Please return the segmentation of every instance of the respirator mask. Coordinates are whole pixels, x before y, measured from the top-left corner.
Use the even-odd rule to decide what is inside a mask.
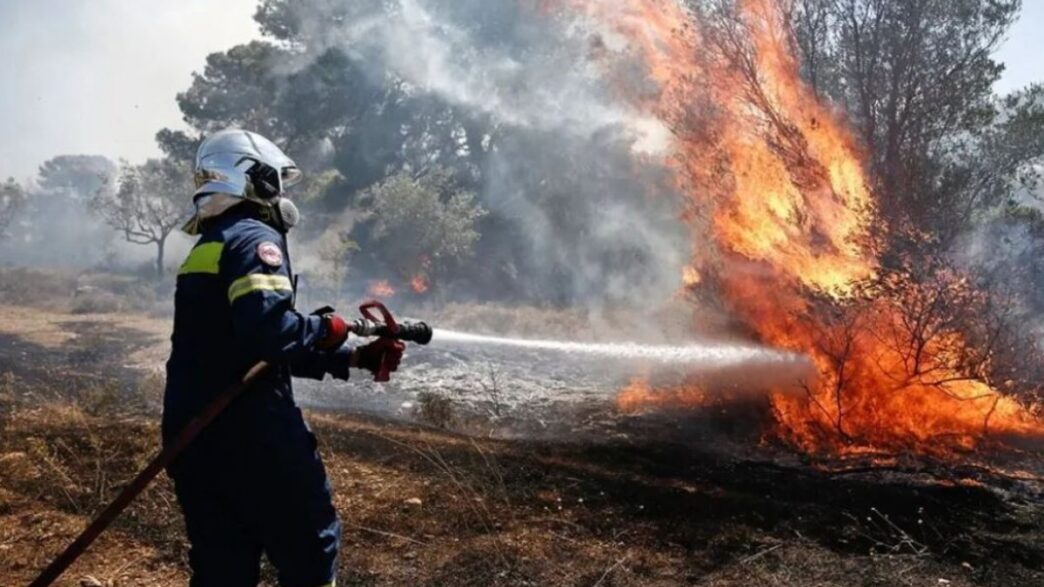
[[[253,164],[246,174],[250,181],[247,191],[246,199],[257,202],[261,205],[262,220],[285,233],[294,227],[300,221],[300,212],[297,206],[289,199],[283,195],[283,190],[300,179],[300,173],[295,167],[291,170],[278,170],[264,163],[253,160]]]

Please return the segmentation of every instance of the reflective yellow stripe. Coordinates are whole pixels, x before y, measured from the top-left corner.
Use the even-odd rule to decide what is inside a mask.
[[[292,292],[293,290],[290,279],[286,276],[280,275],[250,274],[233,282],[228,291],[228,295],[230,303],[243,296],[256,291],[281,291]]]
[[[178,275],[193,274],[219,274],[219,264],[224,244],[219,242],[212,242],[198,245],[192,250],[179,270]]]

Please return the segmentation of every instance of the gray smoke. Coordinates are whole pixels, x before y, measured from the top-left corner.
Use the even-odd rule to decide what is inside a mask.
[[[476,119],[487,121],[492,130],[485,140],[493,144],[482,166],[481,204],[508,224],[502,228],[526,246],[523,266],[510,268],[523,278],[521,297],[567,303],[607,301],[655,304],[676,293],[690,245],[678,213],[678,199],[661,164],[668,157],[670,133],[659,120],[637,111],[606,81],[624,67],[633,77],[634,63],[592,57],[600,41],[593,24],[578,20],[550,19],[522,3],[473,0],[395,0],[384,2],[323,1],[298,4],[294,15],[309,44],[286,67],[303,68],[332,48],[346,53],[378,85],[393,77],[406,85],[413,94],[431,97]]]
[[[119,233],[108,226],[90,205],[91,197],[119,172],[119,166],[108,158],[97,155],[60,155],[43,162],[35,179],[26,185],[27,200],[24,207],[19,210],[0,245],[0,265],[76,269],[128,270],[145,267],[147,272],[154,257],[154,249],[128,243]],[[189,245],[188,239],[175,235],[168,240],[168,251],[172,258],[183,255]]]
[[[1039,349],[1044,350],[1044,222],[1040,210],[1028,205],[1020,215],[1000,215],[981,224],[960,239],[955,247],[955,257],[960,266],[989,283],[991,289],[1004,293],[1011,297],[1014,307],[1010,319],[1019,331],[1027,333],[1038,342]]]
[[[372,75],[382,78],[391,73],[423,92],[439,96],[448,103],[492,115],[502,124],[587,138],[614,127],[636,140],[636,148],[662,155],[667,147],[668,131],[658,119],[640,113],[618,100],[614,100],[604,85],[605,65],[589,58],[594,30],[585,30],[577,20],[569,30],[511,2],[485,2],[473,0],[396,0],[365,8],[367,2],[355,3],[356,9],[346,8],[347,2],[301,3],[298,15],[304,30],[317,42],[309,46],[307,55],[316,56],[336,47],[368,66]],[[342,26],[330,26],[341,20]]]

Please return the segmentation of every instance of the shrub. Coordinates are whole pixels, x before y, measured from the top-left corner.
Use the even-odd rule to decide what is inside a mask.
[[[122,298],[109,292],[100,291],[91,289],[78,292],[73,301],[70,309],[72,313],[77,314],[106,313],[114,313],[122,311],[126,308]]]
[[[417,178],[405,171],[392,175],[365,193],[364,200],[372,217],[372,231],[369,235],[377,255],[405,281],[420,275],[425,279],[436,280],[474,254],[473,248],[479,237],[477,223],[487,212],[474,201],[474,194],[459,188],[450,172],[437,168]]]
[[[66,300],[76,288],[76,279],[73,274],[66,272],[34,269],[28,268],[0,268],[0,298],[5,304],[24,305],[34,305],[51,302],[58,299]]]
[[[449,398],[434,392],[425,391],[420,393],[417,398],[416,416],[419,421],[443,429],[448,428],[455,419],[454,415],[452,402]]]

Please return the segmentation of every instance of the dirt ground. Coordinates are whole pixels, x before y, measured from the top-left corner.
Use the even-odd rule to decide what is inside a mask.
[[[828,470],[798,458],[770,460],[741,457],[697,444],[613,434],[602,441],[489,439],[344,410],[308,412],[330,474],[344,528],[338,585],[650,585],[822,586],[881,585],[1044,585],[1044,486],[1029,474],[1000,474],[973,467],[921,464],[882,470],[854,468]],[[154,369],[162,359],[168,320],[139,314],[108,314],[0,305],[0,585],[25,585],[158,449],[157,412],[163,382]],[[187,545],[169,481],[162,477],[57,584],[64,585],[185,585]],[[634,416],[630,427],[654,427],[655,417]]]

